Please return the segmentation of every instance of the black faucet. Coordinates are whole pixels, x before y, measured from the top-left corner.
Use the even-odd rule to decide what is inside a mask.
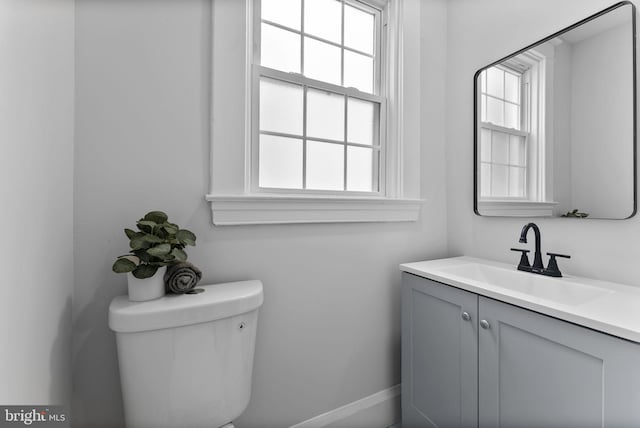
[[[535,238],[535,249],[533,266],[530,265],[527,254],[530,251],[526,249],[521,249],[511,248],[512,251],[518,251],[522,253],[520,261],[517,269],[523,271],[555,277],[563,277],[557,265],[556,257],[570,258],[570,256],[556,253],[547,253],[550,257],[547,268],[544,268],[541,251],[541,236],[539,227],[534,223],[527,223],[522,229],[519,240],[520,243],[527,243],[527,236],[529,229],[533,229]]]
[[[535,249],[533,267],[532,265],[530,271],[537,273],[543,271],[544,269],[541,252],[541,237],[539,227],[534,223],[527,223],[522,229],[520,236],[519,243],[527,243],[527,234],[530,229],[533,228],[535,239]]]

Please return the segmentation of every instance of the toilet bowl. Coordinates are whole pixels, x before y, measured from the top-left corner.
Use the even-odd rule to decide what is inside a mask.
[[[126,424],[127,428],[233,428],[232,421],[243,413],[249,403],[258,312],[263,300],[262,282],[255,280],[202,286],[205,292],[198,294],[168,295],[159,299],[143,302],[132,302],[125,296],[118,296],[111,303],[109,310],[109,327],[115,331]]]

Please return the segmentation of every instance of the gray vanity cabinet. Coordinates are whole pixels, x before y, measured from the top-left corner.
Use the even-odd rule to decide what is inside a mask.
[[[478,350],[477,295],[403,272],[402,313],[402,428],[423,427],[434,427],[477,426],[478,416],[477,384],[478,378]],[[462,314],[468,314],[469,321],[462,320]]]
[[[403,272],[402,395],[403,428],[422,427],[640,427],[640,345],[586,328]]]
[[[640,345],[583,327],[487,298],[479,297],[478,308],[481,321],[486,321],[487,330],[480,328],[478,337],[479,349],[479,426],[484,427],[613,427],[640,427]]]

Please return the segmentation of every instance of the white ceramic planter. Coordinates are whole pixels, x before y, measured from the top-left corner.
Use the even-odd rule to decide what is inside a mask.
[[[132,273],[127,273],[128,287],[128,295],[130,301],[145,301],[159,298],[165,295],[165,291],[164,276],[167,268],[165,266],[158,269],[155,275],[151,278],[141,279],[134,277]]]

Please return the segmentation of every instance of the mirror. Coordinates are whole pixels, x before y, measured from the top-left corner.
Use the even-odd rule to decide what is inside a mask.
[[[626,1],[614,5],[573,25],[481,69],[475,74],[474,143],[474,209],[476,214],[485,216],[562,217],[621,219],[632,217],[636,211],[636,71],[635,51],[636,13],[633,3]]]

